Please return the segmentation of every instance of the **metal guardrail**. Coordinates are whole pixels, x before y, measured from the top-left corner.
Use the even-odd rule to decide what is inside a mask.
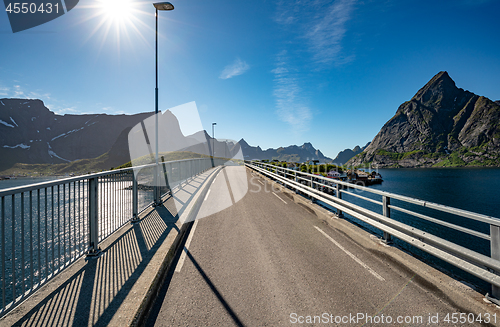
[[[499,305],[500,293],[500,219],[468,211],[405,196],[378,190],[330,178],[254,161],[246,161],[247,166],[290,188],[294,189],[315,200],[321,201],[336,209],[337,217],[342,217],[344,212],[370,225],[383,231],[383,241],[389,243],[393,236],[411,245],[451,264],[491,284],[492,288],[492,296],[486,296]],[[391,210],[393,210],[449,228],[490,242],[490,257],[404,223],[391,219]],[[490,233],[487,234],[448,222],[411,210],[391,204],[391,199],[395,199],[405,203],[419,206],[454,215],[483,223],[489,224]],[[342,199],[343,193],[382,206],[382,215],[376,212]],[[357,190],[381,196],[381,201],[357,194],[348,190]],[[333,194],[326,194],[325,190]]]
[[[160,163],[157,170],[160,176],[168,178],[167,187],[154,187],[146,185],[151,183],[155,164],[91,174],[0,190],[0,255],[1,291],[0,318],[76,260],[85,255],[95,255],[99,253],[99,243],[116,231],[126,223],[137,221],[140,213],[155,203],[178,184],[215,166],[223,164],[225,160],[217,158],[201,158],[164,162]]]

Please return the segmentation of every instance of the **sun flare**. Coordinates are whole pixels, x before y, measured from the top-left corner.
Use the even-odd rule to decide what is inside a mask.
[[[148,45],[149,43],[143,34],[151,30],[146,21],[153,21],[154,17],[154,10],[153,6],[147,6],[149,11],[144,10],[146,7],[142,1],[136,0],[88,0],[90,1],[82,5],[78,8],[88,10],[88,14],[80,23],[90,22],[90,29],[84,43],[92,39],[98,40],[99,44],[98,54],[105,48],[109,49],[110,45],[114,45],[119,55],[121,51],[125,49],[129,50],[137,47],[138,44]]]
[[[129,0],[99,0],[99,8],[101,12],[104,17],[104,19],[108,19],[114,22],[121,22],[130,19],[132,15],[134,10],[133,1]]]

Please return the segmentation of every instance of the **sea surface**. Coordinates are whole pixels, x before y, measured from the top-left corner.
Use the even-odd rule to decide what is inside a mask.
[[[382,184],[369,186],[369,189],[380,190],[482,214],[500,219],[500,168],[450,168],[428,169],[381,169],[377,170],[383,177]],[[394,210],[391,210],[391,218],[425,231],[490,257],[490,242],[486,240]],[[490,235],[490,225],[481,222],[392,199],[391,204],[470,229]],[[483,290],[489,291],[488,284],[402,241],[395,239],[394,244],[409,252],[422,260],[450,273],[466,282],[474,285]],[[344,199],[382,214],[381,206],[349,195],[343,195]],[[381,231],[353,217],[347,216],[348,220],[379,236],[383,236]],[[367,197],[378,201],[382,201],[380,196],[368,192],[351,190],[355,194]]]
[[[45,182],[48,181],[55,180],[64,177],[51,176],[49,177],[20,177],[12,179],[2,180],[0,180],[0,190],[15,187],[32,184]]]

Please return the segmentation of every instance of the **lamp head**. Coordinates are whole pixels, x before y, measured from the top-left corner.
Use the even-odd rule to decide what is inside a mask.
[[[174,6],[169,2],[160,2],[158,3],[153,3],[153,6],[158,10],[164,10],[169,11],[174,9]]]

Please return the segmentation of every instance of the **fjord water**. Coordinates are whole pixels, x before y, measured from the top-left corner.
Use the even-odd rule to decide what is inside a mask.
[[[57,179],[57,177],[20,177],[20,178],[1,180],[0,181],[0,190],[10,188],[38,183],[40,183]]]
[[[373,185],[368,188],[381,190],[469,211],[493,217],[500,218],[500,168],[456,168],[414,169],[378,169],[384,180],[381,185]],[[483,254],[490,257],[490,242],[480,238],[393,210],[391,210],[391,218],[445,239]],[[490,229],[488,224],[422,207],[391,199],[391,204],[400,207],[411,210],[489,235]],[[420,257],[425,261],[447,270],[484,290],[488,290],[488,284],[470,275],[403,242],[396,239],[394,243],[398,246]],[[382,214],[381,206],[347,195],[343,199],[345,199]],[[355,218],[346,217],[351,221],[380,236],[382,232]],[[355,192],[360,195],[381,201],[381,197],[367,192]]]
[[[409,196],[432,202],[483,214],[494,217],[500,218],[500,198],[498,193],[500,190],[500,168],[460,168],[418,169],[414,168],[412,169],[380,169],[384,182],[380,185],[374,185],[372,188]]]

